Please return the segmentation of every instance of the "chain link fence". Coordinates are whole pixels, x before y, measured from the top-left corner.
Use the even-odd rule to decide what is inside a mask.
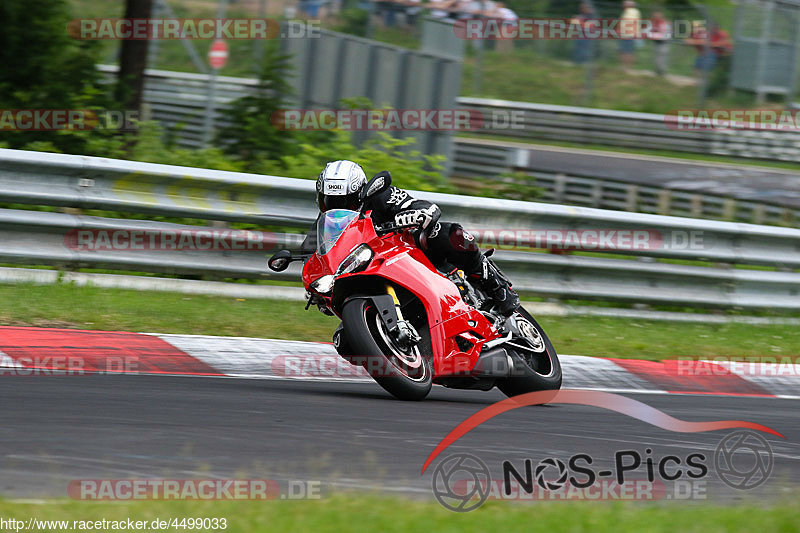
[[[761,103],[770,95],[778,95],[783,102],[791,102],[796,88],[798,39],[800,35],[800,3],[795,0],[743,0],[727,3],[638,2],[628,14],[623,1],[569,0],[505,0],[512,13],[500,11],[504,3],[486,0],[422,3],[406,0],[379,1],[345,0],[341,2],[325,2],[333,21],[346,20],[350,30],[381,40],[400,41],[406,46],[419,47],[425,39],[423,19],[432,18],[453,24],[470,19],[503,16],[517,17],[521,20],[557,20],[584,25],[587,19],[610,21],[637,14],[644,24],[657,28],[656,21],[662,16],[667,25],[660,34],[647,32],[636,39],[546,39],[521,37],[508,40],[466,39],[465,76],[462,94],[475,96],[574,105],[588,105],[648,112],[670,111],[668,99],[645,104],[608,103],[608,78],[614,78],[624,91],[643,92],[668,86],[675,89],[675,101],[683,107],[708,105],[708,98],[714,98],[714,104],[745,107]],[[509,89],[509,85],[526,83],[525,75],[539,73],[551,83],[554,94],[531,94],[526,99],[523,88]],[[564,94],[559,100],[558,89]]]

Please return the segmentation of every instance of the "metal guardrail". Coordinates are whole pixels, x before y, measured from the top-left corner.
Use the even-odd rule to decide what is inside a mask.
[[[144,101],[146,108],[145,117],[159,121],[175,138],[178,145],[187,148],[199,148],[203,146],[203,137],[208,95],[209,75],[152,69],[147,69],[145,79]],[[215,107],[214,122],[218,128],[230,125],[228,113],[232,102],[247,95],[250,89],[258,86],[257,79],[217,76],[215,80],[214,97]],[[97,65],[97,69],[111,81],[118,71],[117,65]]]
[[[643,249],[621,248],[614,252],[638,257],[629,259],[500,250],[496,257],[519,289],[556,297],[702,305],[800,309],[800,272],[734,269],[729,264],[762,265],[790,269],[800,268],[800,229],[712,221],[415,191],[413,195],[439,203],[447,219],[457,220],[486,239],[496,238],[500,244],[532,230],[543,231],[548,244],[564,237],[569,230],[648,231],[657,244]],[[313,201],[314,181],[69,155],[0,149],[0,201],[41,205],[66,206],[307,228],[317,215]],[[69,245],[65,237],[70,231],[112,229],[158,232],[175,230],[206,231],[210,228],[141,220],[115,219],[26,210],[0,209],[0,262],[52,265],[68,268],[87,267],[238,278],[257,278],[275,275],[265,270],[264,254],[250,251],[80,251]],[[656,261],[655,257],[707,262],[708,266],[681,265]],[[278,244],[297,245],[300,236],[276,235]],[[686,238],[699,237],[698,246],[685,246]]]
[[[613,179],[535,169],[535,162],[528,157],[529,147],[525,144],[469,138],[454,138],[452,174],[454,182],[463,181],[466,187],[474,187],[475,183],[484,184],[512,171],[520,171],[535,179],[535,185],[540,188],[542,201],[608,209],[686,217],[731,220],[761,224],[786,225],[795,226],[800,225],[800,210],[764,202],[746,200],[705,193],[672,189]]]
[[[512,129],[479,129],[477,133],[543,140],[571,142],[602,145],[677,151],[784,161],[800,161],[800,133],[788,130],[776,131],[762,131],[744,128],[708,131],[695,131],[668,127],[665,115],[568,106],[552,105],[491,99],[461,97],[456,101],[460,107],[479,111],[487,117],[498,111],[506,113],[516,112],[523,127]]]
[[[619,301],[720,306],[761,307],[799,309],[800,273],[710,268],[614,259],[503,251],[498,251],[495,258],[518,289],[561,298],[587,298]],[[267,271],[265,255],[282,247],[297,248],[303,237],[298,234],[270,234],[275,239],[268,242],[256,240],[250,250],[82,250],[75,246],[77,231],[139,233],[143,242],[148,242],[151,234],[160,235],[169,232],[209,232],[210,228],[149,221],[103,218],[44,212],[0,209],[0,262],[20,264],[50,265],[65,269],[101,268],[185,275],[204,275],[216,278],[275,279],[298,279],[299,266],[278,274]]]

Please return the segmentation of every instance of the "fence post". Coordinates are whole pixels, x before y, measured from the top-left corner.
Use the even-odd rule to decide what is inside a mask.
[[[202,143],[203,147],[207,147],[210,143],[214,128],[214,116],[216,108],[215,95],[217,73],[219,69],[212,67],[208,82],[208,88],[206,105],[204,122]],[[227,0],[219,0],[217,12],[217,19],[224,19],[227,8]]]

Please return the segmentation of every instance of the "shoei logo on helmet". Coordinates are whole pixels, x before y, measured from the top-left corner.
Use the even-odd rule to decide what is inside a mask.
[[[324,189],[325,194],[333,194],[345,191],[345,182],[335,182],[327,181],[324,185]]]

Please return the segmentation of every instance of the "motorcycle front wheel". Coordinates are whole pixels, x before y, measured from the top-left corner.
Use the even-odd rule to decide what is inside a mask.
[[[388,392],[400,400],[416,401],[424,399],[432,388],[432,371],[430,358],[421,353],[417,346],[409,350],[399,347],[394,341],[379,316],[376,307],[369,299],[359,298],[347,302],[342,311],[342,318],[344,334],[353,353],[375,381]]]

